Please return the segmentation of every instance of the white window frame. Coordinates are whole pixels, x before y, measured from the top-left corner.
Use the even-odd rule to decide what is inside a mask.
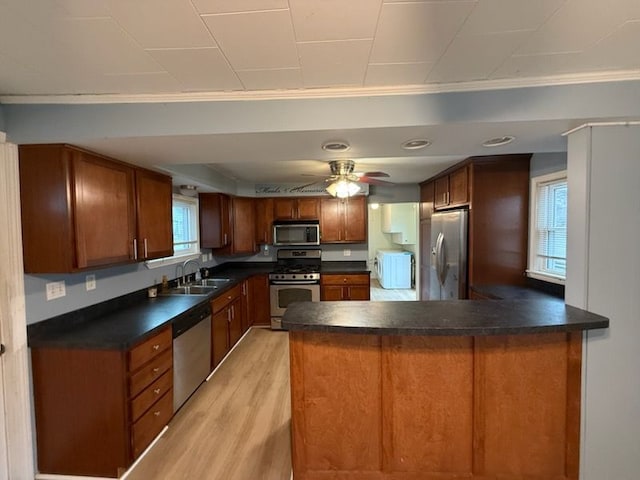
[[[145,262],[147,268],[152,269],[164,266],[181,263],[191,259],[199,259],[201,255],[201,251],[199,233],[199,216],[198,199],[195,197],[190,197],[178,194],[173,194],[172,199],[172,209],[173,207],[173,202],[178,201],[189,204],[195,218],[195,234],[197,243],[193,249],[186,253],[179,253],[172,256],[159,259],[150,260]]]
[[[535,269],[536,262],[537,240],[536,224],[538,200],[537,195],[539,185],[551,182],[567,181],[567,169],[547,174],[534,177],[531,178],[530,193],[529,237],[528,268],[526,272],[528,277],[552,283],[565,285],[566,276],[557,275],[547,272],[543,272]]]

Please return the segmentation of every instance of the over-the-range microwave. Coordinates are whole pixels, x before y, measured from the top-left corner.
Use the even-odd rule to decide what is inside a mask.
[[[313,220],[301,221],[299,220],[288,220],[284,221],[277,221],[273,223],[273,245],[278,246],[311,246],[320,244],[320,235],[319,220]]]

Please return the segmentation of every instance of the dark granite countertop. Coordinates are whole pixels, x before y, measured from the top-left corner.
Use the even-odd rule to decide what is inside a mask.
[[[310,331],[388,335],[458,335],[462,336],[526,334],[575,331],[608,327],[610,321],[605,317],[566,305],[562,302],[539,300],[453,300],[449,301],[382,302],[355,301],[347,302],[301,302],[290,305],[282,318],[282,328],[291,331]]]
[[[321,265],[321,273],[334,274],[355,274],[359,273],[366,274],[370,273],[366,261],[323,261]]]
[[[471,287],[473,291],[491,299],[502,300],[540,300],[555,301],[563,303],[563,299],[541,291],[532,288],[508,285],[475,285]]]

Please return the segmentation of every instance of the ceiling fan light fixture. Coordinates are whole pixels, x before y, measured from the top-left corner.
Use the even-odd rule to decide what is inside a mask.
[[[332,141],[327,141],[322,144],[322,149],[326,151],[333,152],[344,152],[349,150],[350,146],[348,142],[337,140]]]
[[[406,150],[416,150],[428,147],[433,143],[426,139],[420,138],[414,139],[408,140],[402,143],[402,148]]]
[[[347,198],[355,195],[360,192],[360,186],[355,182],[350,181],[346,179],[339,179],[327,186],[326,190],[331,196],[339,198]]]
[[[484,141],[481,146],[489,148],[496,147],[504,145],[511,143],[515,140],[515,136],[509,135],[494,138]]]

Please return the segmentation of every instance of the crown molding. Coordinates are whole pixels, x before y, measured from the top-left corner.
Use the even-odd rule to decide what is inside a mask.
[[[481,91],[601,83],[640,80],[640,69],[634,70],[583,73],[552,76],[485,80],[451,83],[378,87],[356,87],[318,88],[287,90],[241,91],[175,93],[153,94],[80,94],[58,95],[0,95],[0,104],[110,104],[204,102],[309,99],[410,95]]]

